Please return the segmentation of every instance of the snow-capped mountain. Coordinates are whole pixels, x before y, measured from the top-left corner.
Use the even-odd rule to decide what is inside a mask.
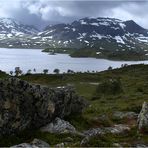
[[[131,20],[127,21],[123,21],[118,19],[112,18],[102,18],[85,18],[75,21],[70,24],[62,24],[50,25],[45,28],[42,32],[38,32],[38,31],[35,27],[22,24],[13,19],[3,19],[5,18],[0,19],[0,47],[8,47],[29,48],[38,48],[55,47],[59,47],[82,48],[93,48],[101,50],[114,50],[118,51],[123,50],[147,50],[148,44],[148,31],[137,24]]]
[[[0,18],[0,36],[7,36],[9,37],[21,35],[28,34],[30,35],[38,33],[38,30],[33,26],[25,25],[13,19],[9,18]]]
[[[69,47],[69,46],[78,47],[82,47],[86,46],[91,47],[95,47],[102,42],[110,42],[119,44],[120,46],[125,45],[133,47],[136,42],[139,42],[148,43],[148,31],[137,24],[133,21],[131,20],[127,21],[123,21],[118,19],[112,18],[84,18],[69,24],[59,24],[51,26],[47,26],[43,32],[39,33],[39,36],[49,41],[51,40],[51,44],[52,42],[54,47],[55,45],[53,41],[60,46]]]

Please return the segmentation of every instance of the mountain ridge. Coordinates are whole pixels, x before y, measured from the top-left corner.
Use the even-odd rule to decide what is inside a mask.
[[[105,18],[101,17],[95,18],[90,18],[87,17],[77,20],[76,20],[69,24],[64,24],[64,23],[53,25],[48,25],[44,30],[40,32],[36,30],[34,32],[30,32],[33,30],[26,31],[26,26],[21,24],[21,27],[17,27],[20,29],[22,26],[24,30],[18,35],[11,32],[6,32],[7,36],[5,34],[0,36],[0,47],[23,48],[45,48],[49,47],[50,48],[75,48],[79,49],[82,48],[93,48],[101,50],[112,50],[116,51],[129,50],[136,50],[141,51],[147,50],[148,42],[148,30],[143,28],[132,20],[124,21],[114,18]],[[2,22],[0,18],[0,25]],[[0,31],[1,30],[1,24],[0,26]]]

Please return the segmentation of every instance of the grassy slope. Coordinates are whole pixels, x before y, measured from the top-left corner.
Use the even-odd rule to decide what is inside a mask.
[[[98,41],[95,42],[93,47],[86,46],[84,43],[84,45],[79,47],[78,49],[74,48],[51,48],[47,48],[43,50],[43,52],[47,52],[55,50],[53,51],[56,53],[65,53],[70,54],[71,57],[87,57],[102,58],[114,60],[125,60],[129,61],[134,60],[134,61],[139,60],[147,60],[148,58],[147,52],[148,53],[147,49],[147,45],[143,43],[137,43],[133,44],[130,42],[126,43],[130,46],[126,46],[125,44],[121,44],[116,42],[112,40],[111,42],[103,40],[102,39],[99,43]],[[96,53],[101,52],[98,54]]]
[[[90,106],[84,110],[83,115],[72,115],[65,119],[69,121],[80,131],[95,127],[106,126],[110,126],[114,124],[121,123],[126,124],[130,121],[124,120],[122,121],[113,119],[111,114],[115,111],[133,111],[139,113],[142,104],[144,100],[147,101],[148,95],[148,81],[147,83],[148,75],[148,66],[144,65],[133,65],[119,69],[102,72],[93,74],[75,74],[53,75],[46,75],[40,74],[21,76],[21,79],[29,81],[29,82],[53,87],[65,85],[71,85],[75,86],[76,90],[79,94],[83,96],[90,102]],[[18,143],[31,141],[34,137],[39,138],[46,141],[51,145],[59,143],[63,141],[65,137],[69,136],[73,137],[74,141],[68,145],[73,146],[79,146],[80,139],[82,138],[69,135],[57,135],[46,133],[42,133],[38,131],[34,131],[32,132],[24,132],[18,136],[6,137],[0,140],[0,146],[9,146]],[[129,146],[131,143],[134,144],[137,142],[146,143],[148,144],[148,135],[142,135],[138,134],[135,126],[130,133],[116,136],[111,134],[104,137],[95,138],[90,141],[90,146],[110,146],[114,143],[125,143],[124,146]],[[111,78],[120,78],[122,85],[123,89],[123,93],[115,95],[105,95],[102,97],[96,95],[96,91],[97,83],[101,83],[103,81]],[[102,115],[106,115],[107,119],[103,121],[99,120],[99,122],[96,118]]]
[[[47,53],[51,52],[55,53],[59,53],[64,54],[62,53],[67,54],[71,54],[77,49],[67,48],[45,48],[45,49],[41,51],[43,52],[49,52]]]
[[[142,51],[137,51],[133,50],[129,51],[127,48],[125,51],[119,50],[120,51],[106,50],[101,50],[93,49],[85,48],[87,49],[82,49],[76,50],[71,54],[69,55],[72,57],[89,57],[102,58],[114,60],[125,60],[130,61],[135,60],[133,61],[140,60],[147,60],[148,58],[148,56],[144,54],[146,54],[146,52],[145,52],[141,50]],[[100,52],[100,54],[95,54],[98,52]]]

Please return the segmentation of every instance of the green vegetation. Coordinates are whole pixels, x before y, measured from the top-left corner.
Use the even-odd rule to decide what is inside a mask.
[[[43,72],[45,74],[49,73],[48,72],[48,69],[44,69]]]
[[[85,48],[83,49],[76,50],[71,54],[69,55],[72,57],[90,57],[101,58],[113,60],[125,60],[130,61],[135,60],[133,61],[143,60],[147,60],[148,58],[148,54],[147,56],[145,51],[139,51],[126,49],[124,50],[121,49],[116,51],[114,50],[102,50],[95,48],[97,49]]]
[[[53,71],[55,74],[59,74],[60,72],[60,70],[58,69],[54,69]]]
[[[68,54],[72,57],[87,57],[100,58],[114,60],[118,60],[133,61],[148,60],[148,52],[147,47],[145,44],[139,43],[134,45],[129,42],[126,44],[121,44],[114,41],[116,40],[111,40],[111,42],[105,41],[106,40],[101,40],[99,43],[94,41],[94,46],[90,47],[82,44],[79,48],[67,48],[69,47],[62,48],[64,47],[58,48],[58,46],[46,48],[42,51],[45,52],[47,52],[51,54],[60,53],[64,53]]]
[[[3,79],[9,77],[9,75],[4,72],[0,70],[0,79]]]
[[[68,48],[56,48],[52,47],[54,48],[46,48],[43,50],[42,51],[42,52],[46,52],[54,54],[56,53],[60,53],[69,54],[73,53],[76,49]]]
[[[139,142],[139,143],[148,144],[148,135],[142,135],[137,132],[136,125],[137,121],[133,119],[132,120],[124,119],[117,119],[113,118],[113,113],[117,111],[126,112],[131,111],[136,113],[140,113],[142,103],[148,99],[148,81],[147,83],[148,75],[148,65],[141,64],[137,65],[126,66],[122,68],[96,73],[82,73],[70,74],[72,73],[64,74],[28,74],[20,76],[21,79],[28,81],[31,83],[44,85],[51,87],[63,86],[67,85],[74,86],[78,94],[85,97],[88,101],[90,105],[83,111],[82,115],[72,115],[66,118],[65,119],[75,126],[79,131],[87,130],[91,128],[112,126],[115,124],[126,124],[131,126],[131,132],[120,135],[116,135],[110,134],[103,136],[96,137],[90,140],[87,146],[114,146],[115,143],[119,143],[123,146],[127,146],[134,145]],[[79,146],[82,137],[73,136],[69,134],[60,135],[56,135],[47,133],[43,133],[38,131],[27,132],[29,133],[25,134],[19,135],[0,139],[0,146],[8,146],[19,143],[24,142],[30,142],[34,138],[38,138],[46,141],[52,146],[58,143],[63,142],[65,137],[71,137],[75,140],[73,142],[68,144],[68,146]],[[2,74],[4,78],[7,76]]]
[[[123,93],[122,87],[122,83],[121,85],[120,79],[114,79],[110,78],[112,79],[105,80],[99,84],[96,90],[96,94],[98,97],[98,95],[102,96],[103,94],[103,96],[108,95],[116,95],[121,93],[122,91]]]
[[[33,140],[34,138],[38,138],[43,140],[49,143],[51,145],[49,146],[54,146],[56,142],[57,143],[62,143],[66,138],[70,136],[72,139],[73,137],[74,142],[75,142],[79,141],[81,137],[69,134],[52,134],[44,132],[45,133],[38,131],[24,131],[19,134],[14,136],[5,136],[2,138],[0,138],[0,147],[4,146],[7,147],[18,144],[19,143],[29,142]]]

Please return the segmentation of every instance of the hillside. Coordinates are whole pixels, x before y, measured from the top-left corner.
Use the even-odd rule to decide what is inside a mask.
[[[12,19],[0,19],[0,47],[13,48],[49,48],[49,50],[62,48],[61,52],[66,49],[76,49],[65,52],[66,53],[70,53],[72,57],[87,57],[106,58],[116,60],[144,60],[148,59],[148,30],[143,28],[131,20],[127,21],[123,21],[118,19],[112,18],[84,18],[75,21],[70,24],[62,24],[50,25],[45,28],[44,31],[39,32],[36,28],[32,26],[24,25]]]
[[[54,147],[58,144],[64,143],[64,146],[77,147],[84,146],[95,147],[93,146],[108,147],[116,147],[114,146],[129,147],[148,146],[148,137],[147,133],[139,133],[137,125],[137,115],[139,114],[142,105],[144,101],[147,101],[148,93],[147,75],[148,71],[148,66],[143,64],[137,65],[126,66],[120,69],[110,70],[98,73],[85,73],[69,74],[49,75],[39,74],[25,75],[18,78],[30,82],[30,84],[35,84],[43,86],[47,86],[60,89],[64,86],[72,86],[76,89],[77,94],[85,97],[89,104],[84,110],[82,114],[73,114],[63,119],[67,121],[75,127],[77,131],[88,134],[87,133],[94,134],[90,139],[84,143],[84,138],[82,134],[77,135],[70,133],[63,133],[57,134],[55,133],[45,132],[38,130],[34,130],[24,131],[18,135],[12,136],[5,136],[0,138],[0,146],[10,146],[21,143],[27,142],[31,142],[34,138],[38,138],[47,142],[49,145]],[[113,131],[103,135],[100,134],[96,135],[94,133],[97,132],[101,132],[104,128],[108,131]],[[18,91],[17,93],[21,95]]]
[[[136,48],[136,43],[143,43],[147,45],[146,42],[147,44],[148,31],[137,24],[133,21],[132,20],[128,21],[123,21],[118,19],[110,18],[84,18],[77,21],[75,21],[70,24],[60,24],[47,26],[44,31],[44,32],[39,33],[40,36],[47,39],[52,41],[51,44],[52,47],[52,42],[54,42],[60,46],[69,47],[73,47],[77,48],[84,47],[89,47],[94,48],[104,49],[105,47],[106,42],[112,44],[118,48],[127,48],[132,49]],[[107,50],[111,50],[113,49],[109,49]],[[53,46],[54,48],[54,43]]]
[[[84,18],[77,21],[75,21],[70,24],[65,24],[51,25],[46,27],[44,31],[44,32],[39,33],[39,37],[40,36],[46,40],[50,42],[48,49],[51,50],[54,48],[63,48],[63,47],[72,49],[75,48],[72,53],[70,51],[72,57],[87,57],[104,58],[116,60],[144,60],[148,59],[148,30],[145,29],[140,26],[133,21],[131,20],[127,21],[123,21],[118,19],[110,18]],[[48,52],[47,48],[46,51]]]

